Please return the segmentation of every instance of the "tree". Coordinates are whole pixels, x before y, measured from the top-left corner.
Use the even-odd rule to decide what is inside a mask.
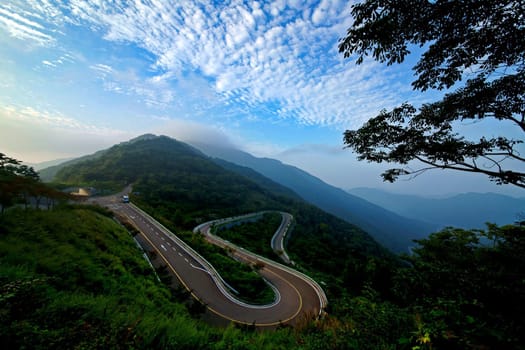
[[[358,159],[374,162],[391,162],[401,164],[402,168],[388,169],[382,176],[384,180],[392,182],[402,175],[416,176],[429,169],[449,169],[484,174],[499,184],[512,184],[525,189],[524,157],[518,151],[525,131],[525,35],[525,5],[520,1],[490,0],[468,1],[454,0],[416,1],[367,0],[352,6],[353,24],[339,44],[339,50],[346,57],[356,55],[356,63],[360,65],[369,53],[377,61],[389,65],[402,62],[418,46],[424,51],[414,69],[416,80],[411,84],[415,90],[446,89],[457,88],[437,101],[417,108],[407,102],[390,111],[383,110],[357,130],[347,130],[344,134],[344,144],[358,153]],[[478,122],[496,120],[498,125],[512,125],[518,138],[513,138],[511,134],[482,136],[477,140],[470,140],[459,134],[456,127],[463,121]],[[410,169],[407,164],[412,161],[420,161],[425,165],[417,170]],[[493,128],[490,133],[500,132]]]
[[[41,183],[38,173],[31,167],[21,164],[21,162],[0,152],[0,214],[4,212],[6,208],[13,205],[22,198],[26,208],[27,208],[32,197],[36,202],[37,209],[39,208],[41,200],[45,197],[54,201],[60,198],[64,198],[61,194]]]
[[[448,227],[422,240],[418,240],[412,255],[404,257],[411,266],[399,269],[395,275],[393,292],[403,304],[412,306],[420,315],[436,348],[450,349],[459,348],[500,348],[513,349],[520,348],[525,340],[523,317],[525,309],[525,228],[515,225],[497,226],[489,223],[486,230],[467,230]]]

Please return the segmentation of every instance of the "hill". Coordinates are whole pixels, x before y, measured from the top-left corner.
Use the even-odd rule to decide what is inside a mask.
[[[257,158],[245,152],[230,148],[223,148],[202,144],[193,145],[210,156],[250,168],[270,179],[292,190],[306,201],[348,222],[358,226],[365,230],[384,246],[395,252],[407,252],[408,247],[413,245],[412,240],[425,237],[437,228],[436,226],[416,219],[409,219],[356,196],[350,194],[340,189],[330,185],[298,168],[284,164],[277,160],[266,158]]]
[[[64,167],[56,174],[55,181],[71,185],[85,185],[115,190],[123,188],[127,183],[133,183],[132,201],[148,212],[165,225],[175,231],[190,230],[199,223],[209,220],[263,210],[286,210],[296,217],[293,233],[288,245],[289,253],[292,258],[311,273],[318,274],[327,284],[328,292],[339,293],[344,287],[342,266],[350,266],[365,270],[368,260],[378,259],[377,268],[369,272],[367,279],[375,280],[375,270],[380,271],[383,265],[392,264],[390,255],[369,235],[357,226],[352,225],[305,202],[290,190],[251,170],[223,162],[214,162],[195,148],[165,136],[160,136],[112,146],[95,158],[86,159]],[[350,289],[359,290],[365,281],[352,284]]]
[[[50,349],[230,349],[234,346],[242,348],[252,344],[266,348],[275,348],[284,344],[291,348],[299,348],[297,341],[287,329],[268,333],[243,332],[233,327],[225,329],[212,327],[199,320],[200,315],[194,313],[187,303],[187,295],[170,290],[157,276],[128,232],[98,208],[84,207],[67,207],[46,211],[14,209],[0,217],[0,324],[0,341],[5,349]],[[167,281],[161,270],[157,270],[161,280]]]
[[[85,161],[97,159],[103,155],[108,150],[100,150],[90,155],[86,155],[81,157],[76,158],[62,161],[58,160],[43,163],[36,168],[42,181],[47,182],[51,182],[55,177],[60,170],[65,167],[74,165]],[[130,144],[138,141],[150,139],[155,137],[155,135],[150,134],[146,134],[130,140],[126,142],[121,143],[121,145]],[[46,166],[46,164],[50,164]]]
[[[166,216],[171,216],[177,226],[190,229],[197,224],[196,220],[201,220],[278,207],[282,207],[277,200],[278,196],[268,189],[259,186],[250,180],[225,169],[211,161],[199,151],[186,144],[164,136],[155,137],[147,136],[116,145],[106,150],[100,151],[92,156],[84,157],[60,168],[53,181],[70,184],[87,185],[107,190],[118,190],[133,182],[134,199],[152,207],[164,206]]]
[[[330,303],[327,317],[316,322],[306,322],[292,331],[281,327],[272,332],[255,332],[249,327],[212,328],[199,320],[204,309],[194,302],[188,302],[188,293],[165,287],[172,282],[155,254],[149,255],[157,269],[158,279],[126,231],[112,220],[108,211],[99,207],[59,206],[44,211],[11,206],[0,217],[0,340],[8,348],[41,348],[262,349],[371,349],[386,348],[415,349],[423,345],[437,349],[482,348],[521,348],[523,343],[524,267],[524,226],[490,226],[488,231],[447,228],[420,241],[403,266],[379,249],[367,235],[355,227],[310,205],[282,193],[280,197],[255,196],[286,206],[296,214],[297,221],[287,248],[300,259],[298,267],[310,273],[327,288]],[[120,181],[111,178],[111,164],[136,158],[120,159],[118,155],[127,154],[149,156],[145,164],[152,164],[159,157],[156,152],[139,153],[150,147],[165,156],[164,151],[203,157],[198,151],[170,139],[161,137],[111,149],[91,165],[105,171],[103,181],[93,179],[112,186]],[[146,202],[143,195],[134,193],[133,200],[147,207],[156,217],[169,202],[155,195]],[[157,179],[154,170],[140,169],[144,163],[135,159],[137,183],[145,176]],[[254,171],[221,161],[227,167],[250,174]],[[154,182],[158,191],[174,183]],[[174,227],[171,215],[164,218],[165,225]],[[198,240],[202,236],[176,231]],[[479,245],[480,240],[491,240],[491,245]],[[260,235],[250,234],[248,240],[258,240]],[[257,182],[270,182],[259,174]],[[178,170],[175,180],[185,180]],[[207,166],[218,166],[205,157]],[[234,180],[239,176],[223,169]],[[274,191],[285,191],[274,183]],[[254,189],[261,186],[252,181]],[[244,229],[255,230],[254,225]]]
[[[525,199],[512,197],[493,193],[467,193],[455,195],[447,198],[428,198],[410,195],[395,194],[376,189],[366,188],[356,188],[348,190],[348,192],[383,207],[405,217],[416,218],[439,225],[440,227],[451,226],[463,228],[484,228],[486,221],[500,225],[511,224],[518,220],[525,212]]]

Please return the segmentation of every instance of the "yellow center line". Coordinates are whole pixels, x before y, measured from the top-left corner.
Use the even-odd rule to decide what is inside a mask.
[[[275,326],[289,321],[296,317],[300,312],[302,308],[303,302],[301,295],[297,288],[287,280],[281,276],[270,270],[266,268],[267,271],[276,276],[292,287],[297,294],[299,299],[299,306],[297,310],[293,315],[288,318],[276,322],[266,323],[252,323],[234,319],[226,315],[225,315],[206,304],[191,290],[164,255],[147,236],[135,223],[135,226],[141,234],[150,244],[157,253],[168,266],[171,271],[175,274],[178,279],[185,288],[197,301],[206,306],[209,310],[223,318],[236,323],[248,325],[262,326],[266,327],[271,326]]]

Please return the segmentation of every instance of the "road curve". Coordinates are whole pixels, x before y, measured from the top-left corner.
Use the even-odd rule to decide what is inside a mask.
[[[284,241],[293,220],[293,216],[287,212],[277,211],[262,211],[258,212],[232,217],[213,220],[200,225],[194,228],[194,233],[200,232],[208,236],[212,235],[210,231],[206,232],[202,229],[207,226],[218,226],[233,222],[245,222],[251,219],[262,216],[266,213],[277,213],[281,215],[282,219],[280,225],[274,234],[270,242],[270,245],[273,251],[287,264],[294,265],[294,262],[289,257],[284,247]],[[226,243],[229,241],[222,240]]]
[[[156,252],[159,257],[164,261],[169,269],[192,295],[196,299],[205,304],[210,311],[229,321],[261,327],[270,327],[282,324],[294,325],[302,320],[320,315],[327,303],[325,294],[317,283],[307,276],[288,267],[254,254],[221,239],[215,236],[208,235],[212,223],[199,224],[199,230],[206,233],[209,241],[220,246],[228,248],[237,259],[260,266],[259,272],[270,284],[276,292],[277,297],[275,301],[268,305],[251,305],[238,300],[230,293],[226,284],[212,266],[202,257],[174,234],[132,203],[126,204],[120,202],[118,196],[111,196],[93,200],[97,203],[106,206],[119,215],[125,217],[139,230],[142,237]],[[286,230],[289,225],[281,225],[280,230]],[[282,232],[280,237],[284,237],[286,232]]]

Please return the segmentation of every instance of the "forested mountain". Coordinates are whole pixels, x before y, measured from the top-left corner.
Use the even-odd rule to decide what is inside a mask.
[[[63,168],[67,166],[73,165],[87,160],[96,159],[102,156],[107,150],[108,149],[101,150],[89,155],[87,155],[58,163],[58,164],[46,167],[45,168],[41,167],[37,169],[40,177],[44,182],[49,182],[53,180],[58,172]],[[150,139],[155,137],[155,135],[149,134],[145,134],[122,143],[119,145],[131,144],[138,141]]]
[[[370,258],[388,258],[388,252],[363,230],[317,208],[303,201],[290,190],[251,170],[231,164],[214,162],[199,151],[188,145],[164,136],[141,139],[116,145],[106,150],[98,156],[66,166],[59,170],[54,180],[59,183],[73,185],[86,185],[102,188],[118,190],[133,182],[132,200],[167,226],[177,230],[190,230],[199,223],[208,220],[262,210],[286,210],[296,217],[290,251],[304,266],[320,273],[328,273],[332,278],[334,290],[341,290],[345,265],[353,266],[358,262],[363,269]],[[377,271],[381,270],[381,263],[377,262]],[[375,272],[371,270],[370,277],[374,279]],[[358,282],[352,288],[360,288]]]
[[[300,169],[270,158],[257,158],[245,152],[230,148],[224,148],[203,144],[193,144],[199,149],[210,156],[225,160],[254,170],[278,183],[291,189],[305,200],[334,215],[365,230],[384,246],[395,252],[407,252],[407,248],[413,245],[412,240],[425,237],[436,229],[438,225],[433,225],[420,220],[404,217],[328,184]]]
[[[522,219],[525,214],[525,198],[518,198],[492,193],[464,193],[445,198],[427,198],[418,196],[398,194],[371,188],[355,188],[347,191],[350,193],[408,218],[415,218],[436,224],[442,227],[451,226],[465,228],[484,228],[487,221],[501,225],[510,224]]]

